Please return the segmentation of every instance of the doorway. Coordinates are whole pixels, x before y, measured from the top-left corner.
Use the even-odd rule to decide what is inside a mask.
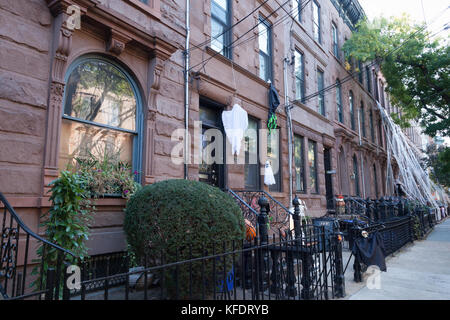
[[[225,188],[225,178],[224,165],[225,147],[226,145],[224,131],[221,116],[224,106],[206,98],[201,97],[200,101],[199,116],[202,123],[201,139],[202,145],[202,161],[199,167],[199,181],[203,182],[216,187],[223,189]],[[212,149],[211,150],[212,144],[216,144],[216,148]],[[220,132],[220,136],[216,133]],[[223,148],[219,150],[221,146]]]

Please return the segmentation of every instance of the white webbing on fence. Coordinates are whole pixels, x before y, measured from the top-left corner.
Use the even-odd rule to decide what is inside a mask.
[[[432,182],[427,172],[421,166],[417,157],[419,151],[414,145],[410,144],[408,139],[401,129],[392,119],[381,105],[377,103],[381,116],[385,131],[387,156],[387,175],[386,184],[391,183],[386,186],[395,188],[395,184],[393,174],[392,163],[391,159],[394,158],[398,167],[399,171],[397,180],[402,184],[403,190],[409,198],[417,199],[422,205],[430,205],[438,209],[438,205],[433,194],[445,194],[439,186]],[[445,201],[446,199],[441,199]]]

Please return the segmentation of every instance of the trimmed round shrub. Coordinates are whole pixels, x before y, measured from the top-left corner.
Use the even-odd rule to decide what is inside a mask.
[[[136,258],[137,263],[144,264],[144,257],[147,257],[147,265],[155,265],[166,264],[206,256],[216,255],[238,249],[245,236],[245,226],[243,216],[240,208],[232,197],[219,189],[197,181],[181,180],[168,180],[145,186],[134,194],[127,204],[124,228],[130,249]],[[233,258],[238,259],[238,255],[227,255],[194,262],[182,264],[164,271],[164,281],[168,296],[172,298],[198,298],[203,294],[210,294],[216,286],[216,292],[220,290],[221,283],[231,271]],[[158,275],[160,270],[154,271]]]

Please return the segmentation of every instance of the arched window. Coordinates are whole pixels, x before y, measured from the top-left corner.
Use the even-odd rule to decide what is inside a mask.
[[[354,105],[354,100],[353,93],[351,90],[349,93],[349,107],[350,111],[351,125],[351,129],[354,130],[355,130],[355,122]]]
[[[140,96],[136,85],[129,74],[122,68],[108,59],[96,56],[85,56],[72,64],[67,72],[59,156],[59,169],[65,169],[69,163],[75,163],[77,159],[88,160],[95,159],[101,161],[109,161],[120,164],[136,171],[138,176],[140,171],[141,157],[140,145],[141,135],[139,134],[142,123]]]
[[[358,162],[355,154],[353,157],[353,176],[355,183],[355,194],[356,196],[360,196],[360,192],[359,177]]]
[[[338,78],[336,81],[336,101],[338,117],[338,121],[342,123],[344,122],[344,118],[342,104],[342,97],[341,84]]]

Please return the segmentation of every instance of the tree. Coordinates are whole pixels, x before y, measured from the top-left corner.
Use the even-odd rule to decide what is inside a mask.
[[[445,187],[450,188],[450,147],[444,146],[439,146],[434,143],[428,146],[426,151],[427,157],[423,161],[426,168],[430,169],[431,177],[436,183],[440,184]]]
[[[409,120],[417,119],[424,128],[424,133],[433,136],[437,134],[450,137],[450,46],[442,45],[439,38],[434,38],[424,27],[411,23],[407,15],[400,18],[379,18],[372,21],[363,20],[358,24],[357,29],[343,47],[350,57],[363,62],[374,61],[379,64],[387,83],[386,91],[390,94],[392,104],[401,109],[401,118],[398,114],[393,115],[394,120],[403,127],[409,127]]]

